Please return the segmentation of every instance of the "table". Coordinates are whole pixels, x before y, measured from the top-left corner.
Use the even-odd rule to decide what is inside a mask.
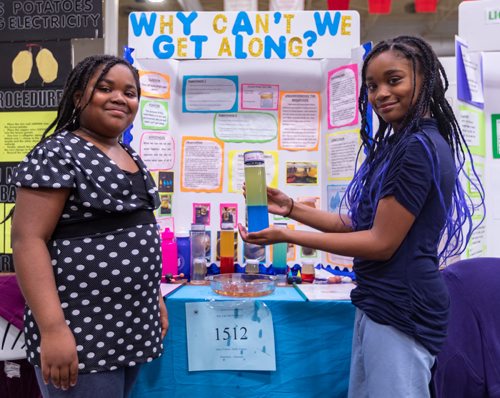
[[[237,398],[254,397],[270,398],[279,397],[293,398],[324,397],[336,397],[343,398],[347,396],[352,334],[355,308],[350,301],[306,301],[291,287],[278,287],[273,294],[255,299],[265,302],[272,312],[274,326],[277,370],[273,372],[265,371],[216,371],[188,372],[185,305],[187,302],[232,299],[217,295],[207,286],[184,286],[167,297],[166,301],[169,314],[170,328],[164,342],[165,351],[162,357],[143,366],[131,396],[132,398],[213,397]]]

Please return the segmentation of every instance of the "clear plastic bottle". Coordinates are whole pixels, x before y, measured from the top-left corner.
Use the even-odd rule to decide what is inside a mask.
[[[245,272],[249,274],[258,274],[259,272],[259,267],[260,263],[259,260],[255,259],[247,259],[246,262],[245,268]]]
[[[205,257],[206,250],[206,246],[205,225],[201,224],[192,224],[190,232],[191,259],[190,264],[190,279],[191,283],[196,284],[204,283],[207,270],[207,261]]]
[[[247,215],[248,227],[248,232],[256,232],[269,227],[269,219],[267,201],[267,192],[265,168],[264,155],[263,151],[250,151],[244,153],[244,166],[245,174],[246,196]]]
[[[183,278],[190,280],[190,263],[191,259],[190,242],[189,232],[186,230],[181,230],[176,233],[177,248],[178,256],[178,270],[179,274],[184,274]]]

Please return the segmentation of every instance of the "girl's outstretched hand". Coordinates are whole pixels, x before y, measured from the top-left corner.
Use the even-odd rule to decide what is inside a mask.
[[[261,245],[266,245],[284,241],[284,231],[287,229],[281,228],[275,228],[271,227],[257,232],[253,232],[249,233],[243,225],[239,223],[238,225],[238,229],[241,236],[244,241],[252,244]]]

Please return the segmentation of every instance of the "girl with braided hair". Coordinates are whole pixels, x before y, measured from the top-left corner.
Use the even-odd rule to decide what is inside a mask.
[[[167,312],[160,292],[161,258],[159,239],[153,210],[159,206],[159,198],[154,182],[141,159],[130,147],[120,142],[120,136],[133,121],[139,106],[140,85],[137,71],[123,59],[107,55],[87,57],[77,65],[68,77],[55,121],[46,129],[42,140],[16,168],[12,181],[17,187],[16,205],[12,223],[12,247],[16,274],[27,304],[25,312],[25,331],[28,359],[35,367],[43,397],[126,397],[131,390],[141,364],[152,360],[162,354],[162,341],[168,327]],[[55,133],[46,136],[55,125]]]
[[[432,48],[422,38],[401,36],[377,44],[364,60],[359,100],[362,144],[360,151],[364,151],[366,158],[350,183],[342,202],[349,209],[345,215],[329,213],[296,203],[279,190],[268,188],[269,212],[284,215],[315,228],[318,232],[268,228],[262,231],[249,233],[239,224],[240,234],[245,241],[256,244],[269,244],[283,241],[330,252],[354,257],[353,268],[356,274],[357,287],[351,292],[351,299],[356,308],[350,374],[349,397],[428,397],[432,366],[446,336],[449,301],[448,293],[439,271],[440,262],[464,251],[473,231],[472,214],[484,205],[484,191],[474,170],[471,154],[445,95],[448,84],[444,70]],[[460,178],[467,178],[480,194],[480,203],[473,203],[462,187]],[[370,104],[378,118],[378,129],[373,135],[367,120]],[[475,179],[464,175],[465,160],[470,161]]]

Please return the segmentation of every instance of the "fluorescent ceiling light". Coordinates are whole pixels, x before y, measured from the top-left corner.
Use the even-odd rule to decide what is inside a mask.
[[[162,3],[166,0],[147,0],[148,2],[153,3]]]

